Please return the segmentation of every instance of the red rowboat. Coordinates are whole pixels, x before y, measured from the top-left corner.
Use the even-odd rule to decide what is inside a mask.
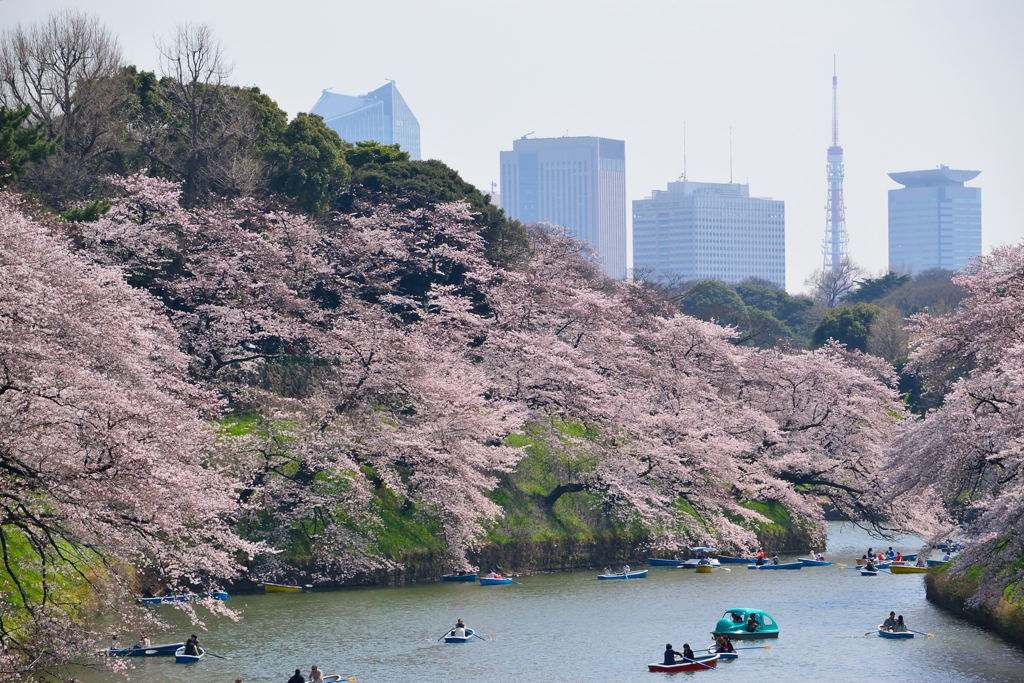
[[[669,665],[660,663],[653,663],[647,665],[650,672],[668,672],[670,673],[688,671],[697,671],[716,667],[719,658],[718,654],[714,654],[707,656],[698,657],[691,661],[684,661],[674,664]]]

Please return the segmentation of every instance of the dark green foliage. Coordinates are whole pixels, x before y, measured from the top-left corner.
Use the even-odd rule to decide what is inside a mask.
[[[815,347],[821,346],[829,339],[834,339],[852,350],[866,351],[867,343],[872,324],[881,311],[879,307],[871,304],[859,303],[852,306],[844,306],[832,309],[827,313],[814,332],[812,340]]]
[[[722,325],[741,326],[746,324],[747,320],[746,306],[743,301],[733,289],[723,282],[716,280],[704,280],[697,283],[686,292],[679,300],[679,307],[682,312],[702,320],[715,321]]]
[[[45,125],[41,122],[33,125],[26,124],[32,110],[28,107],[17,109],[0,108],[0,188],[24,173],[26,164],[41,161],[56,152],[60,140],[46,140]]]
[[[933,315],[940,315],[952,311],[966,295],[966,291],[952,282],[952,272],[939,269],[932,269],[918,274],[912,279],[890,293],[876,303],[880,306],[897,308],[905,316],[926,311]]]
[[[845,297],[844,302],[849,304],[862,303],[874,303],[902,286],[911,280],[910,275],[901,275],[889,271],[886,275],[878,278],[865,278],[856,282],[856,288]]]
[[[750,278],[738,284],[734,288],[747,307],[768,313],[783,324],[791,333],[790,341],[794,346],[805,347],[809,345],[811,336],[823,313],[811,297],[803,295],[792,296],[783,289],[767,281],[754,278]]]
[[[271,165],[270,188],[295,199],[300,206],[310,212],[321,213],[327,210],[332,199],[351,176],[351,170],[345,159],[343,142],[333,130],[326,126],[320,116],[300,113],[287,126],[280,139],[280,143],[272,145],[267,155]]]
[[[391,202],[405,208],[417,208],[443,202],[466,201],[478,216],[478,222],[484,226],[481,233],[487,244],[487,256],[494,262],[505,264],[512,262],[525,251],[528,243],[525,230],[521,224],[506,217],[501,209],[491,204],[488,198],[472,185],[464,181],[457,172],[438,160],[414,161],[396,147],[366,141],[346,151],[346,157],[353,168],[352,182],[338,199],[335,207],[343,211],[356,211],[361,201],[380,201]]]
[[[79,207],[72,208],[60,213],[61,218],[70,222],[92,222],[97,220],[111,208],[111,203],[105,199],[98,199],[87,203]]]

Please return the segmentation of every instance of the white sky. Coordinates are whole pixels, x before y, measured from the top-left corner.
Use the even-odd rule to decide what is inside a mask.
[[[350,0],[271,2],[260,0],[0,0],[0,26],[40,21],[51,11],[71,7],[95,14],[118,35],[128,61],[148,70],[156,68],[155,37],[186,21],[211,25],[235,65],[234,82],[260,87],[290,113],[309,110],[323,88],[359,95],[393,78],[421,123],[423,158],[441,158],[486,193],[499,176],[498,153],[524,132],[535,131],[537,136],[592,135],[626,140],[627,201],[641,198],[679,176],[682,169],[682,121],[687,122],[688,178],[699,181],[728,181],[728,129],[733,125],[735,181],[750,183],[752,195],[785,199],[787,214],[787,285],[796,292],[819,263],[825,219],[825,152],[830,140],[832,54],[838,55],[840,91],[840,141],[846,152],[847,223],[853,260],[877,273],[887,262],[886,190],[897,187],[885,173],[946,165],[983,171],[971,184],[982,187],[984,249],[1024,239],[1024,40],[1020,39],[1024,0],[788,0],[614,0]]]

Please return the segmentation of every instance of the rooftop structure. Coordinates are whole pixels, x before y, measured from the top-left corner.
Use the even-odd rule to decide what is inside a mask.
[[[312,108],[310,113],[320,115],[328,126],[337,132],[342,139],[348,142],[375,141],[384,144],[397,144],[415,160],[420,158],[420,127],[418,121],[395,86],[394,81],[388,81],[385,85],[363,95],[353,96],[323,90],[321,96]]]

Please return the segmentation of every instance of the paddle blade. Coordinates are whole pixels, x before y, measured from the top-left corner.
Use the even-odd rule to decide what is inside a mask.
[[[761,646],[765,649],[772,649],[772,645],[768,644]]]

